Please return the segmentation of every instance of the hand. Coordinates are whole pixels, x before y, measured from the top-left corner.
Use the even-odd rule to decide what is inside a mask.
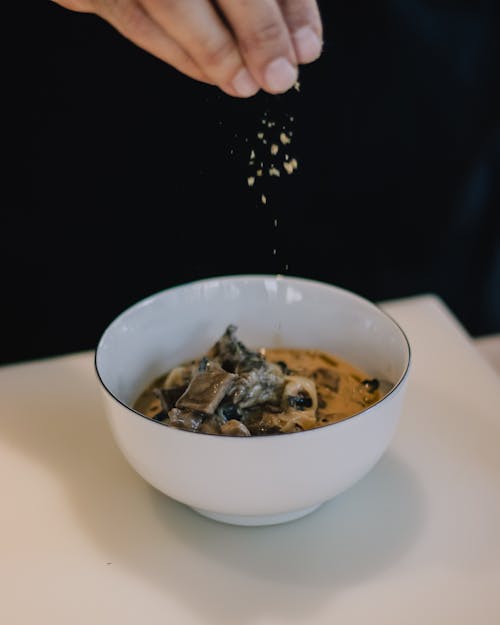
[[[95,13],[110,23],[123,35],[140,47],[192,78],[218,86],[227,94],[238,97],[250,97],[261,89],[273,94],[285,92],[296,83],[298,75],[298,65],[314,61],[321,53],[322,25],[316,0],[54,0],[60,5],[75,11]]]

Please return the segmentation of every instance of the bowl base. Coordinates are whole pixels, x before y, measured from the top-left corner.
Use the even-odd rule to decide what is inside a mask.
[[[295,520],[305,516],[311,513],[322,505],[316,504],[302,509],[279,514],[261,515],[238,515],[218,513],[200,508],[190,507],[199,514],[208,518],[224,523],[243,526],[254,526],[273,525],[287,522]]]

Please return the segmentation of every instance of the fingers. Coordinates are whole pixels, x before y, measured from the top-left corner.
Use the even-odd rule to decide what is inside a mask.
[[[322,42],[322,24],[316,0],[54,0],[69,9],[96,13],[113,25],[117,30],[134,43],[192,78],[219,86],[224,91],[232,96],[249,97],[261,89],[273,94],[285,92],[297,82],[299,65],[313,61],[320,55]]]
[[[316,0],[278,0],[291,35],[297,60],[301,64],[307,64],[317,59],[321,55],[323,33],[321,18]]]
[[[246,68],[234,37],[209,0],[142,0],[144,6],[168,35],[182,48],[186,51],[207,78],[227,93],[242,97],[252,96],[259,90],[259,86]]]
[[[284,16],[278,3],[274,0],[219,0],[218,4],[226,17],[233,31],[245,62],[250,72],[256,81],[262,88],[270,93],[282,93],[291,88],[297,80],[298,74],[296,54]]]
[[[90,5],[91,4],[89,0],[52,0],[57,4],[67,9],[78,12],[88,13],[92,12]]]
[[[137,45],[193,79],[208,83],[212,82],[201,70],[188,53],[171,37],[165,31],[147,12],[136,0],[118,0],[113,2],[94,2],[93,11],[114,26],[121,34]]]

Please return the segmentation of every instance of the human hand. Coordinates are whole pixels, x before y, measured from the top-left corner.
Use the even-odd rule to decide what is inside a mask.
[[[298,66],[315,60],[321,53],[322,25],[316,0],[53,0],[64,7],[79,12],[95,13],[107,21],[129,40],[192,78],[217,86],[229,95],[249,98],[261,89],[273,94],[285,92],[297,82]]]

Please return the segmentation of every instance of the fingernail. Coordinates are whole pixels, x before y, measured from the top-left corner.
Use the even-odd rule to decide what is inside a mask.
[[[242,97],[249,97],[255,95],[259,90],[259,86],[252,77],[246,68],[241,68],[238,72],[232,82],[232,86],[237,93]]]
[[[296,83],[298,76],[298,71],[285,57],[281,57],[274,60],[267,65],[264,73],[264,77],[267,88],[272,92],[280,93],[289,90]]]
[[[313,61],[321,55],[322,43],[318,36],[311,27],[305,26],[298,29],[293,35],[293,39],[299,63],[308,63]]]

